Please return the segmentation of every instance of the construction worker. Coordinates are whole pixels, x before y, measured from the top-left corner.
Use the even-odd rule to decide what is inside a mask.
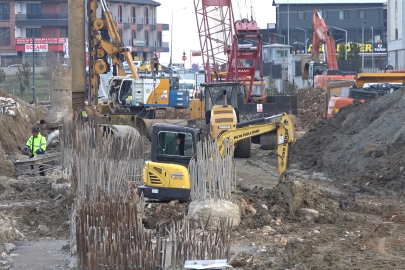
[[[28,140],[25,147],[24,146],[23,152],[27,152],[30,148],[31,152],[30,158],[37,157],[38,154],[45,154],[46,148],[46,138],[40,134],[40,129],[37,125],[32,128],[32,135]],[[44,177],[45,174],[43,170],[43,166],[39,166],[40,175]],[[33,169],[32,165],[31,168]]]
[[[46,121],[43,119],[37,122],[38,126],[40,129],[40,131],[41,135],[45,137],[45,140],[48,135],[48,132],[46,126]]]
[[[174,136],[172,141],[167,145],[166,154],[171,155],[179,155],[179,147],[181,143],[181,139],[176,135],[177,136]]]

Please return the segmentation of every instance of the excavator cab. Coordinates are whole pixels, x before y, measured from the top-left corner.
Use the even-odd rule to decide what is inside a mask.
[[[327,69],[326,63],[324,62],[312,61],[308,63],[308,85],[309,87],[313,87],[314,85],[314,80],[315,76],[320,75]]]
[[[234,128],[239,121],[238,96],[243,95],[243,85],[237,82],[225,82],[221,83],[212,83],[204,84],[205,92],[205,110],[206,124],[210,124],[210,133],[212,138],[217,137],[222,132],[227,129]]]
[[[144,194],[146,198],[156,199],[165,201],[176,199],[182,201],[189,201],[191,186],[188,168],[191,159],[195,157],[197,146],[197,131],[193,128],[161,123],[157,123],[152,126],[153,132],[151,147],[151,157],[150,161],[146,161],[143,171],[143,179],[144,185],[138,188],[138,195]]]

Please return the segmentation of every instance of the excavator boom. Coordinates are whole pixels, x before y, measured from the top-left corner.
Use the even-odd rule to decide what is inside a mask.
[[[322,40],[324,43],[326,53],[327,63],[327,69],[338,69],[337,62],[335,44],[334,40],[329,30],[322,17],[320,10],[316,9],[313,14],[313,42],[312,53],[314,61],[319,61],[319,53],[320,41]]]
[[[295,134],[294,125],[287,113],[282,114],[250,121],[237,124],[236,128],[229,129],[223,132],[218,136],[217,143],[221,154],[224,155],[225,148],[224,147],[226,140],[234,144],[244,139],[259,135],[268,133],[277,130],[277,143],[278,165],[279,183],[283,183],[287,176],[287,172],[289,165],[289,161],[288,159],[291,145],[295,140]],[[273,120],[280,118],[282,119],[274,122]]]
[[[125,47],[113,20],[112,14],[109,11],[105,0],[100,0],[102,11],[102,18],[97,18],[97,0],[89,0],[89,6],[88,10],[89,16],[89,48],[90,52],[89,61],[90,92],[89,101],[91,105],[96,105],[98,101],[99,75],[108,73],[110,69],[110,66],[107,60],[108,55],[110,58],[114,68],[113,76],[126,76],[120,56],[122,54],[127,62],[132,74],[133,78],[139,78],[131,53],[128,48]]]

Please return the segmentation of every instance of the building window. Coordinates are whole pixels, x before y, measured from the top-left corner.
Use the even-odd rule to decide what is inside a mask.
[[[149,47],[149,32],[147,31],[146,30],[144,34],[145,40],[145,46],[148,47]]]
[[[343,10],[339,11],[339,19],[341,20],[345,20],[349,19],[349,11],[347,10]]]
[[[395,28],[395,40],[398,40],[398,28]]]
[[[4,4],[0,4],[0,21],[9,21],[10,19],[10,4],[8,3],[2,3]]]
[[[122,40],[122,29],[118,29],[119,35]]]
[[[305,20],[305,15],[304,11],[298,11],[298,20]]]
[[[0,28],[0,46],[9,46],[10,44],[10,28]]]
[[[122,7],[120,4],[118,7],[118,23],[122,23]]]
[[[41,15],[41,4],[28,4],[26,5],[27,13],[27,19],[39,19]]]
[[[149,15],[149,11],[148,7],[145,7],[144,10],[144,18],[145,20],[144,22],[147,26],[149,23],[149,18],[148,20]]]
[[[41,28],[26,28],[26,36],[27,38],[36,37],[41,37]]]
[[[68,29],[66,28],[61,28],[60,31],[60,37],[63,38],[67,38],[68,36]]]
[[[162,46],[162,32],[158,32],[158,36],[157,41],[158,42],[157,47],[161,48]]]
[[[283,50],[276,50],[276,57],[279,58],[286,56],[285,55],[285,51]]]
[[[366,19],[366,11],[364,10],[359,10],[358,13],[358,19]]]
[[[136,30],[132,30],[132,39],[135,40],[136,38]]]
[[[136,23],[136,7],[134,6],[132,6],[132,21],[131,19],[133,25],[134,24]]]

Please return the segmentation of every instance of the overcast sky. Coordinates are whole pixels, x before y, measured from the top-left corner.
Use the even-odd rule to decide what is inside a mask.
[[[172,26],[173,28],[173,63],[183,63],[182,59],[183,51],[185,51],[187,56],[186,67],[190,67],[190,50],[200,50],[199,38],[198,35],[196,18],[194,8],[194,0],[156,0],[162,5],[157,8],[157,22],[162,23],[169,24],[171,30],[167,31],[163,31],[163,42],[170,42],[170,37]],[[256,20],[260,28],[265,29],[267,28],[267,23],[275,23],[275,16],[269,16],[273,0],[232,0],[232,5],[234,12],[234,16],[235,20],[241,19],[241,15],[245,18],[250,18],[250,10],[251,2],[253,5],[254,19]],[[161,53],[160,60],[161,64],[168,64],[170,61],[170,52],[168,53]],[[193,57],[191,63],[202,63],[201,57]],[[172,11],[183,8],[188,7],[185,9],[173,12]],[[173,13],[173,26],[171,25],[172,17]],[[242,13],[239,12],[239,6]]]

